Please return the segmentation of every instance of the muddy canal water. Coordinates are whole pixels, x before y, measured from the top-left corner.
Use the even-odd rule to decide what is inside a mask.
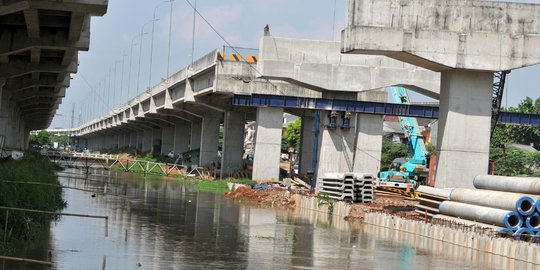
[[[146,177],[130,174],[118,174],[111,178],[99,176],[110,172],[95,171],[89,180],[76,179],[84,176],[60,177],[63,185],[104,192],[109,195],[103,195],[65,188],[64,195],[68,203],[65,212],[109,216],[108,237],[104,236],[105,224],[104,220],[73,217],[63,217],[51,227],[50,237],[36,250],[22,255],[36,259],[45,259],[50,250],[55,269],[75,270],[81,269],[238,269],[487,269],[485,263],[474,258],[474,253],[456,257],[434,254],[428,249],[422,249],[403,241],[395,241],[386,234],[396,234],[362,226],[353,226],[345,222],[335,225],[314,217],[309,211],[288,211],[255,208],[238,204],[218,194],[197,191],[193,185],[178,183],[175,179]],[[37,265],[24,264],[6,264],[4,269],[48,269]],[[67,173],[81,173],[71,168]]]

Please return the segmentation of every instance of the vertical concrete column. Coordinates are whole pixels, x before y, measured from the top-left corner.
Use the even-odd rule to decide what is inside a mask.
[[[223,147],[221,163],[221,177],[229,176],[235,171],[242,169],[243,163],[244,134],[245,124],[245,114],[243,113],[231,111],[224,112],[224,132]]]
[[[299,158],[300,158],[299,163],[299,173],[304,175],[307,174],[308,170],[314,169],[312,165],[314,154],[314,146],[315,140],[313,131],[314,123],[314,119],[312,115],[307,115],[307,114],[303,116],[302,115],[301,135],[300,153]]]
[[[196,120],[191,122],[191,131],[190,146],[190,150],[196,149],[200,149],[201,145],[202,124],[202,119],[200,120]]]
[[[256,121],[257,126],[256,131],[253,171],[252,179],[255,181],[260,181],[279,180],[279,171],[283,122],[283,108],[260,107],[257,108]]]
[[[142,141],[141,139],[142,146],[141,151],[142,153],[151,152],[152,150],[152,136],[153,130],[150,128],[146,128],[148,129],[144,129],[142,133]]]
[[[162,140],[161,151],[161,155],[167,155],[169,152],[174,150],[175,127],[174,125],[173,125],[170,125],[162,127],[162,137],[161,142]]]
[[[3,91],[3,88],[5,84],[5,78],[0,78],[0,135],[6,136],[5,132],[7,131],[7,112],[6,110],[8,102],[7,92]]]
[[[204,167],[208,167],[212,165],[216,162],[218,158],[219,142],[219,131],[221,120],[221,114],[213,113],[208,113],[203,117],[202,121],[202,125],[200,147],[200,152],[199,165]]]
[[[175,120],[174,142],[174,150],[176,154],[178,154],[183,153],[189,150],[191,137],[191,123],[186,121],[178,120],[176,122]]]
[[[382,115],[357,114],[356,131],[356,140],[354,160],[354,167],[353,171],[357,173],[368,173],[375,176],[379,173],[382,150],[383,126],[384,121]],[[377,91],[366,91],[358,93],[358,100],[376,102],[386,102],[387,98],[387,93],[385,88]]]
[[[157,155],[158,155],[161,153],[162,141],[162,129],[160,128],[156,128],[152,129],[152,147],[151,145],[152,150],[152,154]]]
[[[368,173],[375,176],[379,173],[382,148],[383,126],[383,117],[380,115],[357,114],[356,133],[356,144],[354,160],[354,167],[353,171],[357,173]]]
[[[490,143],[489,139],[491,123],[491,117],[493,73],[489,72],[446,71],[441,74],[441,88],[439,114],[439,122],[437,150],[436,188],[450,188],[454,187],[473,188],[473,178],[479,174],[486,174],[488,169],[489,149]]]
[[[129,131],[124,133],[124,139],[123,143],[122,148],[128,148],[130,144],[130,139],[131,131],[130,133]]]
[[[338,116],[337,122],[339,126],[335,129],[329,129],[330,120],[328,111],[324,111],[320,113],[320,134],[319,138],[320,142],[320,149],[318,155],[317,179],[321,179],[326,173],[336,173],[353,172],[354,164],[354,158],[356,138],[355,127],[356,129],[357,115],[352,116],[350,129],[341,129],[341,116]]]
[[[100,139],[98,147],[99,151],[103,151],[107,149],[107,136],[108,135],[104,134],[100,136]]]
[[[129,148],[136,148],[137,146],[137,131],[132,131],[134,132],[129,133]]]
[[[0,101],[0,135],[1,135],[5,136],[7,141],[8,131],[9,133],[8,120],[8,114],[9,116],[8,109],[8,101],[9,103],[8,94],[5,92],[0,94],[2,97]],[[6,143],[5,146],[9,146]]]
[[[143,146],[144,130],[141,130],[137,132],[136,138],[137,138],[136,142],[136,146],[137,152],[143,153]]]

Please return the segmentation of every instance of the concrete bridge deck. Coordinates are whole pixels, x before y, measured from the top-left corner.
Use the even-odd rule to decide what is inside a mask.
[[[58,2],[54,1],[32,0],[21,1],[7,0],[0,2],[0,135],[6,136],[6,147],[20,149],[25,149],[28,144],[28,135],[30,130],[42,129],[48,127],[69,86],[71,74],[77,72],[79,51],[85,51],[89,50],[90,34],[90,20],[92,16],[102,16],[107,12],[108,0],[74,0]]]

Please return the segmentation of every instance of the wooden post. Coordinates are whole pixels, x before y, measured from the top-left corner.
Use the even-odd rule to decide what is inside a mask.
[[[435,186],[435,181],[436,181],[435,177],[436,171],[437,157],[436,155],[432,155],[430,158],[429,165],[428,184],[428,186],[433,187]]]

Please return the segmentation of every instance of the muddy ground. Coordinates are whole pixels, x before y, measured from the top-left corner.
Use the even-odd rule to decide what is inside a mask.
[[[380,194],[376,194],[376,200],[371,203],[353,203],[351,211],[346,220],[362,222],[365,213],[372,212],[381,212],[409,219],[420,220],[424,220],[426,217],[414,211],[414,206],[417,202],[403,196],[398,195]],[[316,196],[308,191],[298,190],[288,190],[281,188],[277,188],[258,190],[251,189],[250,187],[242,187],[233,192],[227,193],[225,197],[255,206],[264,207],[274,207],[292,209],[296,207],[293,197],[294,194],[300,194],[306,196]]]

